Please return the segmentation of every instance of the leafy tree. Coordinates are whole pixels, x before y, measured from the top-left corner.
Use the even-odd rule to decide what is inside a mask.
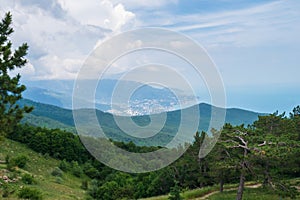
[[[283,191],[285,195],[290,194],[290,198],[294,196],[291,189],[285,184],[281,183],[283,178],[282,174],[294,173],[297,174],[297,162],[300,160],[294,157],[299,154],[299,143],[296,139],[295,131],[296,131],[293,121],[282,114],[275,113],[268,116],[259,117],[258,121],[254,122],[254,127],[244,128],[244,126],[238,126],[234,127],[227,123],[223,128],[218,145],[222,145],[229,159],[225,163],[234,166],[239,172],[240,180],[237,195],[237,200],[242,199],[245,181],[247,176],[257,177],[263,179],[263,185],[271,189],[277,193],[281,194]],[[289,169],[285,169],[287,165]],[[294,168],[293,172],[290,171]]]
[[[24,58],[27,54],[28,46],[26,43],[23,44],[15,50],[12,49],[12,42],[8,39],[13,32],[12,23],[12,16],[9,11],[5,16],[0,23],[0,135],[5,135],[11,133],[16,124],[22,119],[24,113],[28,113],[32,111],[32,107],[23,106],[25,107],[21,108],[16,102],[22,98],[22,93],[26,88],[24,85],[20,85],[19,82],[21,77],[19,73],[15,76],[10,76],[9,72],[17,68],[23,67],[28,61]]]

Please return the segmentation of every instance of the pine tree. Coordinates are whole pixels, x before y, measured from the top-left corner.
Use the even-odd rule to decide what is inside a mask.
[[[13,32],[12,23],[12,16],[9,11],[5,16],[0,23],[0,136],[2,136],[11,133],[16,125],[19,123],[22,118],[24,113],[29,113],[33,108],[25,106],[21,108],[16,102],[22,98],[22,93],[27,88],[19,83],[21,77],[19,73],[16,76],[12,76],[8,73],[15,69],[23,67],[28,61],[24,58],[27,54],[28,46],[26,43],[23,44],[15,50],[12,49],[12,43],[9,38]]]

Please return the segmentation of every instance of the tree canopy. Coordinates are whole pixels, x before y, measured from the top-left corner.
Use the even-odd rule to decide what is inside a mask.
[[[13,76],[9,73],[17,68],[20,68],[26,65],[27,61],[25,57],[27,54],[28,49],[28,45],[25,43],[18,47],[17,49],[13,50],[13,46],[10,37],[13,32],[12,23],[12,16],[9,11],[5,16],[0,23],[0,135],[3,135],[11,133],[16,124],[22,119],[24,111],[26,113],[30,112],[33,108],[25,106],[21,108],[16,102],[22,98],[22,92],[24,92],[26,88],[25,86],[19,83],[21,78],[20,74]]]

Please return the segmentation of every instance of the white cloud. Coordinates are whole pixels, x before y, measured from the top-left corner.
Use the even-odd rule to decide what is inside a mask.
[[[39,59],[36,61],[36,65],[43,66],[42,70],[39,70],[39,79],[72,79],[76,78],[76,75],[84,59],[72,58],[66,58],[60,57],[56,55],[49,55],[51,54],[44,56]],[[64,67],[59,67],[59,66],[63,66]],[[55,66],[57,67],[52,67]]]
[[[31,63],[30,62],[29,60],[24,67],[15,69],[15,70],[9,73],[10,75],[14,76],[18,74],[29,76],[31,76],[35,74],[35,69]]]
[[[113,32],[122,30],[124,25],[125,27],[127,23],[134,23],[134,19],[135,17],[134,13],[125,10],[122,4],[113,5],[110,1],[106,0],[87,0],[83,3],[82,1],[66,0],[58,0],[63,9],[67,11],[74,19],[82,24],[88,24],[101,27],[106,28],[113,31]]]
[[[135,15],[124,8],[122,4],[114,5],[107,0],[89,0],[84,2],[67,0],[51,0],[47,1],[33,0],[29,1],[8,0],[4,0],[1,4],[0,12],[4,14],[6,12],[11,11],[13,16],[13,26],[15,30],[12,38],[14,46],[19,46],[22,42],[27,42],[30,47],[28,56],[34,68],[30,73],[21,73],[25,79],[65,79],[74,78],[85,58],[93,49],[97,42],[112,34],[114,34],[130,28],[135,24]]]
[[[30,45],[29,58],[35,70],[29,69],[30,73],[22,73],[25,78],[58,78],[62,79],[75,77],[77,72],[89,53],[107,37],[138,26],[160,26],[185,33],[205,46],[209,50],[213,50],[231,47],[235,48],[257,46],[276,43],[300,43],[299,37],[300,21],[299,3],[295,1],[278,1],[235,10],[219,12],[209,12],[205,14],[193,13],[175,14],[168,10],[168,6],[177,4],[178,0],[155,0],[151,1],[141,0],[89,0],[85,1],[63,0],[49,0],[45,1],[35,0],[26,1],[12,0],[2,0],[0,9],[1,13],[12,11],[15,32],[13,36],[13,44],[17,46],[26,41]],[[115,71],[121,71],[128,67],[129,62],[124,66],[120,66]],[[138,47],[142,45],[137,39],[137,43],[128,44]],[[147,61],[147,58],[141,57],[137,60]],[[176,42],[172,45],[178,46],[182,44]]]
[[[150,0],[152,1],[146,0],[112,0],[112,2],[116,3],[120,3],[126,6],[126,8],[131,9],[141,9],[145,10],[150,9],[155,9],[170,5],[171,4],[177,4],[178,2],[178,0]]]

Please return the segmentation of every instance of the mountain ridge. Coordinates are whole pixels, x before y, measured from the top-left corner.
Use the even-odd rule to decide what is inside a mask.
[[[181,110],[170,111],[162,114],[166,114],[166,120],[164,125],[160,132],[146,141],[146,140],[134,137],[122,130],[115,121],[113,114],[105,112],[96,109],[96,114],[99,123],[109,138],[113,140],[127,142],[132,141],[139,145],[156,146],[162,146],[168,143],[177,133],[181,118]],[[22,106],[27,105],[35,107],[31,114],[26,116],[23,122],[38,126],[42,123],[35,124],[33,118],[43,118],[46,128],[59,128],[76,133],[74,119],[72,110],[63,108],[56,106],[37,102],[27,99],[22,99],[19,104]],[[225,123],[230,123],[234,125],[238,125],[242,124],[246,125],[251,124],[256,120],[257,120],[259,115],[264,115],[266,114],[235,108],[226,109],[226,111]],[[198,131],[208,131],[212,108],[217,109],[225,109],[223,108],[216,107],[206,103],[202,103],[197,105],[199,109],[199,115],[200,117]],[[130,117],[126,116],[117,116],[125,119],[130,118],[137,124],[141,126],[149,125],[150,121],[150,115],[144,115],[142,116],[134,116]],[[90,124],[90,115],[86,115],[83,119],[89,127],[94,133],[94,136],[97,136],[97,129],[94,124]],[[192,118],[186,121],[187,125],[194,122]],[[93,109],[79,109],[84,112],[90,111]],[[193,135],[189,135],[188,138],[193,138],[194,132]],[[47,126],[47,118],[49,123],[53,123]],[[193,107],[182,109],[184,110],[194,108]]]

